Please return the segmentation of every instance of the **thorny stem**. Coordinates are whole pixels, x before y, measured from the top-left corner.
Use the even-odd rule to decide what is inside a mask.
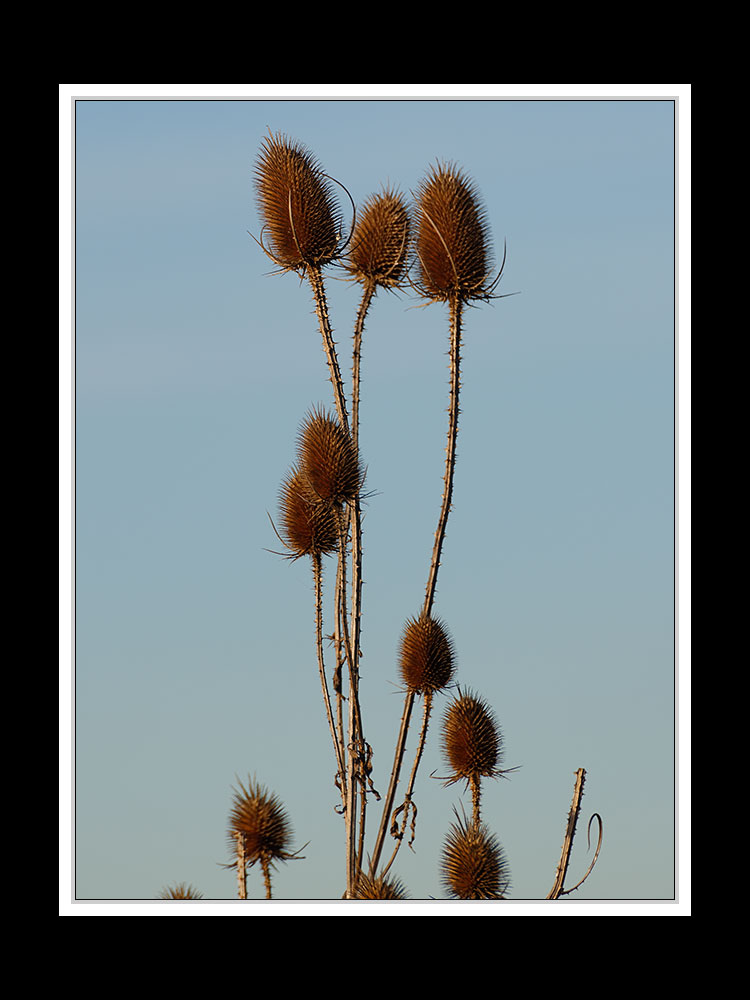
[[[306,269],[312,290],[329,369],[330,378],[333,388],[334,399],[339,420],[343,429],[349,431],[349,426],[346,402],[344,394],[343,385],[335,347],[335,343],[328,313],[328,309],[322,273],[319,267],[311,265]]]
[[[316,643],[318,663],[322,689],[327,716],[335,753],[342,797],[342,803],[346,806],[346,770],[343,759],[343,751],[336,736],[336,732],[325,670],[323,653],[322,616],[322,571],[321,558],[319,554],[315,554],[312,558],[315,591],[316,625]]]
[[[436,531],[423,611],[424,615],[430,615],[434,599],[442,549],[449,514],[451,508],[456,457],[456,447],[458,430],[460,379],[460,357],[462,314],[462,301],[458,295],[450,300],[450,384],[449,419],[447,439],[443,497]],[[409,721],[415,695],[410,691],[406,694],[402,724],[397,743],[389,787],[385,802],[379,830],[371,862],[371,870],[373,875],[377,869],[394,800],[405,750]],[[422,752],[420,747],[415,765],[415,770]]]
[[[560,861],[558,865],[554,883],[546,899],[557,899],[564,894],[564,883],[567,872],[580,810],[586,773],[585,769],[581,768],[576,771],[576,780],[572,802],[568,817]]]
[[[352,558],[353,568],[352,627],[345,641],[350,674],[350,693],[348,747],[348,785],[346,792],[347,897],[352,898],[357,872],[355,854],[356,828],[354,777],[357,765],[357,756],[364,744],[358,690],[359,666],[359,644],[361,609],[361,524],[359,502],[357,498],[352,507]],[[329,317],[322,272],[318,266],[309,266],[307,270],[327,359],[337,414],[342,428],[350,432],[344,389]],[[344,573],[339,576],[342,589],[337,598],[336,607],[345,608],[344,585]],[[346,555],[346,547],[341,545],[339,556],[342,566]],[[341,621],[346,622],[345,610]]]
[[[480,818],[481,785],[479,776],[474,773],[471,777],[470,782],[472,795],[473,815],[473,821],[475,826],[479,826]]]
[[[263,873],[265,889],[266,889],[266,899],[268,900],[272,899],[270,869],[270,865],[268,859],[265,857],[261,857],[261,865]]]
[[[237,844],[237,865],[238,895],[241,900],[247,899],[247,878],[245,848],[244,835],[241,831],[236,831],[235,836]]]
[[[447,440],[443,498],[438,524],[436,529],[431,566],[426,591],[424,606],[424,615],[430,615],[433,604],[441,555],[449,513],[451,508],[456,457],[456,449],[458,430],[460,379],[460,362],[462,303],[460,298],[456,296],[450,301],[450,368],[451,374],[448,435]]]
[[[425,745],[432,704],[432,692],[427,692],[424,698],[423,719],[418,741],[418,746],[407,789],[404,800],[404,815],[401,835],[397,837],[397,844],[390,859],[382,870],[381,875],[385,876],[393,863],[403,841],[409,809],[415,809],[412,798],[417,773]]]

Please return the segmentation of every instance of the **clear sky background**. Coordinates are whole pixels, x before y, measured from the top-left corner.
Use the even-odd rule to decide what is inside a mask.
[[[225,840],[233,784],[252,775],[283,799],[304,857],[278,869],[273,890],[279,900],[338,900],[344,888],[343,835],[315,656],[312,580],[308,563],[281,560],[269,520],[306,410],[333,399],[309,289],[293,275],[277,276],[253,239],[260,227],[252,182],[255,158],[269,127],[304,143],[358,203],[389,182],[408,194],[437,160],[456,162],[472,177],[483,197],[498,259],[507,240],[507,261],[499,292],[516,294],[466,312],[457,476],[434,611],[447,623],[456,645],[459,683],[484,697],[498,714],[512,776],[485,786],[483,816],[508,854],[514,902],[544,899],[554,880],[577,767],[588,772],[569,885],[587,869],[586,824],[594,811],[605,821],[602,854],[577,901],[670,901],[676,892],[675,621],[675,104],[669,100],[269,100],[82,100],[75,106],[74,573],[72,885],[78,901],[153,900],[165,885],[187,881],[213,901],[237,898]],[[447,312],[413,296],[377,295],[363,347],[362,450],[368,469],[364,535],[363,710],[379,791],[386,789],[402,705],[395,661],[401,628],[422,604],[442,488],[448,395]],[[436,710],[415,796],[420,811],[414,852],[404,846],[393,869],[416,901],[443,897],[438,857],[455,808],[468,803],[459,786],[443,787],[438,735],[445,695]],[[335,278],[328,281],[329,305],[346,375],[359,289]],[[251,871],[249,895],[263,896],[261,873]]]

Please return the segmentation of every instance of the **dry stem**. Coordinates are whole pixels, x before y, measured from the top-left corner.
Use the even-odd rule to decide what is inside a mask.
[[[451,508],[455,467],[459,411],[461,328],[462,302],[459,296],[454,296],[450,302],[450,370],[451,374],[448,429],[443,493],[441,509],[435,534],[432,558],[422,614],[430,615],[434,599],[442,549],[449,514]],[[375,873],[380,858],[397,787],[406,745],[410,717],[415,694],[408,690],[405,700],[401,729],[398,737],[389,787],[384,806],[379,829],[371,861],[371,873]],[[413,772],[415,776],[422,750],[421,744],[418,750]]]

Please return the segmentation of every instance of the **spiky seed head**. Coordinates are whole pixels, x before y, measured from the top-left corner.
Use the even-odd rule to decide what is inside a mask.
[[[373,900],[379,899],[394,900],[404,900],[409,898],[408,893],[403,885],[398,879],[381,876],[369,876],[361,872],[355,887],[354,899]]]
[[[271,135],[264,140],[256,164],[255,181],[259,210],[264,223],[271,254],[280,265],[287,269],[298,270],[307,266],[323,266],[336,257],[341,225],[341,215],[330,183],[312,153],[300,143],[280,134]]]
[[[441,866],[443,884],[453,898],[468,900],[503,899],[510,887],[510,875],[506,857],[497,839],[488,829],[484,823],[474,823],[457,816],[457,822],[452,824],[443,846]]]
[[[322,409],[316,409],[308,414],[300,429],[298,445],[299,465],[319,498],[333,504],[351,503],[357,497],[363,484],[364,475],[355,446],[348,431],[342,427],[337,418]]]
[[[410,691],[417,693],[433,693],[445,687],[450,681],[454,673],[454,664],[455,656],[453,643],[444,624],[441,620],[423,614],[416,618],[408,619],[402,634],[399,653],[399,667],[402,680]]]
[[[291,825],[279,798],[251,778],[246,789],[240,782],[238,790],[233,789],[233,800],[229,819],[228,840],[232,853],[236,853],[238,833],[243,836],[245,861],[251,865],[258,861],[272,863],[278,860],[286,860],[289,856],[288,850],[292,837]]]
[[[356,279],[362,282],[370,281],[383,287],[396,287],[404,277],[407,269],[411,229],[409,210],[401,194],[393,189],[387,188],[380,193],[372,195],[365,202],[353,230],[347,267]]]
[[[484,208],[474,185],[461,170],[451,164],[438,164],[431,168],[417,189],[415,217],[416,227],[417,287],[426,298],[436,301],[447,301],[457,298],[463,301],[486,298],[489,292],[490,257],[491,253],[489,231]]]
[[[502,736],[493,712],[484,700],[471,692],[460,692],[447,707],[442,722],[442,747],[445,758],[452,771],[447,785],[463,779],[470,783],[476,783],[480,777],[494,777],[502,773],[499,768],[502,750]]]
[[[164,899],[203,899],[203,894],[191,886],[184,883],[164,887],[157,898]]]
[[[281,535],[293,558],[305,556],[319,556],[333,552],[338,546],[338,529],[336,512],[330,503],[321,499],[312,487],[306,474],[294,465],[281,487],[279,498],[279,515]]]

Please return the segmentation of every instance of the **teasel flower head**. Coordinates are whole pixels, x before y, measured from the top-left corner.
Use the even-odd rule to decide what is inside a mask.
[[[408,893],[400,880],[383,876],[369,876],[361,872],[356,883],[354,898],[361,900],[404,900],[409,898]]]
[[[491,251],[489,231],[484,208],[474,185],[461,170],[450,164],[438,164],[432,167],[417,189],[415,210],[417,275],[414,286],[428,300],[445,302],[457,299],[466,302],[490,297],[494,283],[490,281],[490,265]]]
[[[235,790],[229,819],[228,840],[232,854],[236,852],[238,834],[242,837],[246,864],[251,866],[257,862],[270,866],[278,860],[286,861],[295,856],[288,851],[292,837],[291,825],[283,806],[277,796],[250,778],[247,789],[239,782],[239,790]]]
[[[502,848],[497,839],[482,822],[470,822],[456,814],[456,822],[451,826],[443,847],[441,865],[443,883],[452,898],[467,900],[503,899],[510,888],[510,876],[508,864]]]
[[[289,559],[297,559],[303,556],[319,557],[334,551],[338,546],[339,532],[336,512],[330,502],[322,500],[314,490],[306,474],[294,465],[282,485],[279,498],[280,537],[290,551]]]
[[[162,889],[158,898],[163,899],[203,899],[203,894],[193,887],[184,883],[177,884],[168,886]]]
[[[411,221],[408,207],[401,193],[386,187],[382,192],[370,196],[365,202],[356,222],[352,235],[346,266],[355,279],[364,284],[370,282],[385,288],[396,288],[402,281],[407,273],[411,231]]]
[[[422,694],[431,694],[446,687],[453,677],[455,670],[455,657],[454,646],[443,621],[423,614],[407,621],[401,639],[399,653],[399,668],[402,681],[411,692]]]
[[[458,694],[447,707],[442,722],[442,748],[445,759],[451,770],[451,775],[445,780],[448,785],[463,780],[474,788],[482,777],[497,777],[504,773],[499,766],[503,749],[502,735],[492,709],[477,695],[469,691],[462,693],[459,688]]]
[[[342,219],[330,178],[324,173],[312,153],[303,145],[280,134],[270,134],[264,141],[256,163],[255,184],[259,209],[264,224],[260,242],[271,258],[285,270],[305,270],[308,266],[322,267],[338,256]]]
[[[309,412],[300,429],[298,443],[299,466],[306,476],[314,491],[320,499],[335,505],[352,503],[359,494],[364,482],[364,471],[360,463],[357,451],[348,430],[342,427],[338,419],[319,407]]]

